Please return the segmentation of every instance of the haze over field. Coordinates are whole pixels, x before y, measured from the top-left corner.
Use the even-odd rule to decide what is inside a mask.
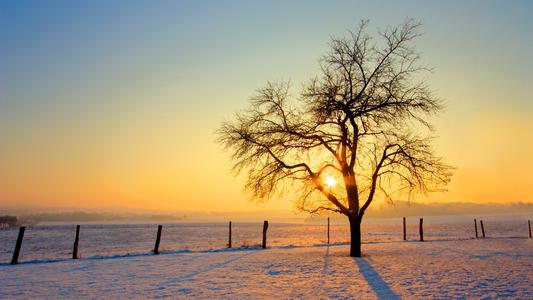
[[[214,131],[222,121],[233,118],[233,113],[245,106],[249,97],[268,80],[290,79],[293,84],[292,94],[297,95],[301,84],[317,73],[319,58],[327,48],[330,35],[342,36],[362,19],[370,19],[371,30],[398,24],[412,17],[422,22],[424,35],[415,42],[424,62],[435,68],[428,82],[439,97],[445,98],[447,109],[433,120],[439,137],[436,141],[436,152],[457,168],[447,192],[416,197],[416,201],[446,203],[450,202],[511,204],[516,202],[533,203],[533,158],[530,154],[533,144],[533,100],[533,59],[533,3],[526,1],[464,1],[430,2],[423,1],[366,3],[347,1],[316,3],[304,1],[252,3],[246,1],[166,2],[130,1],[126,7],[119,2],[93,1],[89,3],[66,1],[40,2],[0,1],[0,209],[28,209],[164,212],[205,211],[213,212],[294,211],[290,195],[258,206],[241,192],[242,180],[233,178],[228,157],[215,142]]]

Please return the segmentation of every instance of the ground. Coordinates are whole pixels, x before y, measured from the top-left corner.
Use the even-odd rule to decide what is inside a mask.
[[[0,265],[0,298],[126,298],[145,297],[255,299],[271,298],[342,299],[369,299],[422,298],[429,297],[441,299],[458,298],[490,298],[533,299],[533,240],[521,238],[508,239],[475,239],[444,241],[371,243],[363,245],[364,258],[352,258],[348,256],[349,245],[318,245],[307,247],[295,247],[202,252],[179,252],[137,256],[25,263],[13,266],[5,264]]]

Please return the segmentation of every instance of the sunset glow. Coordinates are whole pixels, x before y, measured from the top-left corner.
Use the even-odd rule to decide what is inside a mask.
[[[242,191],[242,178],[235,178],[230,168],[230,156],[216,142],[214,132],[221,122],[234,117],[234,112],[244,107],[255,90],[269,80],[290,79],[293,86],[292,95],[297,97],[302,84],[317,74],[318,60],[327,48],[330,36],[343,36],[362,19],[369,19],[372,32],[401,23],[409,16],[421,21],[424,34],[416,42],[424,63],[434,69],[427,83],[446,104],[444,112],[430,120],[436,130],[435,151],[457,169],[447,192],[418,196],[419,201],[496,203],[533,202],[533,157],[529,153],[533,147],[533,104],[531,100],[533,76],[532,2],[478,1],[458,2],[392,1],[378,4],[363,2],[315,3],[311,5],[304,1],[278,2],[209,2],[186,1],[136,2],[128,6],[119,1],[32,1],[31,5],[18,1],[1,1],[0,6],[0,203],[0,208],[34,208],[179,211],[223,211],[294,210],[290,194],[259,205]],[[325,183],[330,189],[338,182],[333,178],[326,178]]]
[[[326,177],[324,182],[327,187],[330,188],[334,187],[337,183],[336,179],[330,176],[328,176]]]

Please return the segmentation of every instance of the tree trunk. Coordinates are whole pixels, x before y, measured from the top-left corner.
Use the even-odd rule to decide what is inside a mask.
[[[350,256],[355,257],[361,257],[361,220],[360,218],[356,216],[354,217],[350,216],[349,218],[350,226],[350,235],[351,239],[350,244]]]

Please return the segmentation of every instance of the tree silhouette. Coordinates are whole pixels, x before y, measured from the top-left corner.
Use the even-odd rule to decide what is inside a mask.
[[[231,152],[235,173],[246,173],[245,188],[257,199],[265,200],[288,192],[296,197],[298,209],[312,213],[331,211],[347,215],[350,224],[351,240],[350,256],[361,256],[361,221],[367,208],[378,195],[392,202],[393,195],[410,195],[414,192],[427,192],[439,190],[449,182],[453,169],[435,156],[430,146],[432,128],[426,118],[442,109],[441,100],[433,95],[422,76],[431,70],[419,63],[420,57],[411,43],[419,36],[420,23],[409,20],[399,26],[391,27],[380,33],[378,43],[367,33],[368,21],[362,21],[355,32],[350,31],[348,37],[332,38],[329,51],[320,60],[321,74],[305,84],[299,96],[295,99],[289,95],[290,86],[288,82],[269,82],[254,95],[248,109],[236,114],[235,120],[223,123],[218,130],[218,141]],[[326,186],[326,177],[337,178],[341,185]]]

